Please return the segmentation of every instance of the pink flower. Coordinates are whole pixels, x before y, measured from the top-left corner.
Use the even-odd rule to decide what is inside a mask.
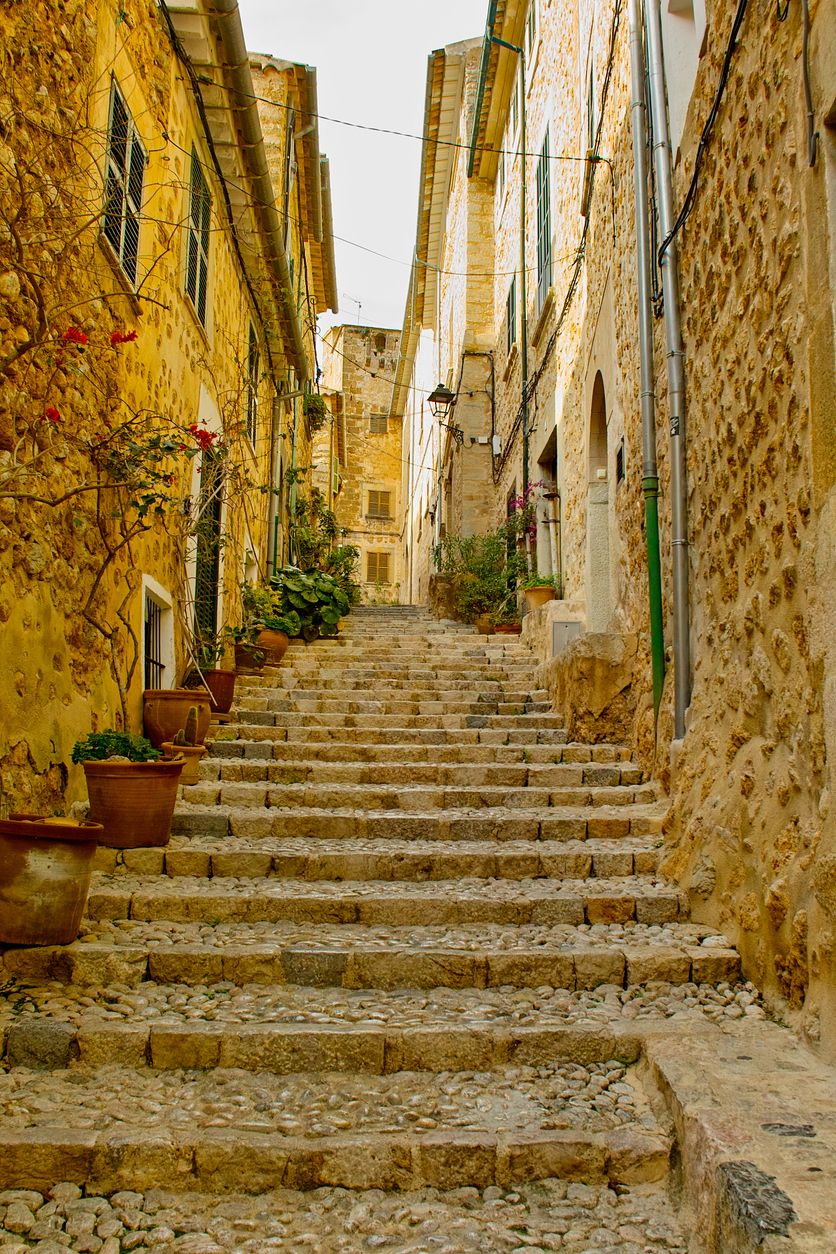
[[[82,347],[88,343],[88,336],[79,328],[75,326],[70,326],[63,332],[62,339],[66,342],[75,344]]]
[[[115,346],[135,341],[138,337],[138,331],[134,329],[127,331],[115,330],[111,333],[110,340],[111,345]]]

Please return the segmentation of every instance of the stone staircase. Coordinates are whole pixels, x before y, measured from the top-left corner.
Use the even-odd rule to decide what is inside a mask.
[[[529,690],[534,661],[516,637],[483,637],[409,607],[355,610],[340,638],[291,647],[281,667],[239,684],[235,721],[218,728],[199,783],[183,790],[168,848],[101,852],[82,937],[68,948],[6,951],[0,1096],[0,1250],[176,1250],[188,1254],[241,1250],[434,1252],[551,1250],[632,1253],[693,1249],[672,1199],[683,1179],[670,1171],[688,1137],[676,1076],[684,1050],[693,1050],[708,1084],[714,1059],[727,1049],[726,1073],[761,1054],[768,1031],[754,988],[739,982],[738,954],[713,929],[691,923],[681,893],[656,874],[666,804],[621,746],[569,744],[543,693]],[[714,1211],[706,1240],[717,1250],[755,1249],[719,1216],[733,1182],[702,1189]],[[763,1231],[782,1250],[835,1248],[787,1244],[779,1218]]]

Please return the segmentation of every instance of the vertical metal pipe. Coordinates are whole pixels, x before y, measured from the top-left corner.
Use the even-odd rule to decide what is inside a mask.
[[[674,735],[680,740],[685,734],[685,715],[690,702],[691,680],[689,606],[689,562],[687,532],[687,489],[684,358],[681,333],[679,281],[676,244],[673,240],[665,250],[661,261],[664,307],[670,414],[673,605],[673,642],[675,678],[674,707]],[[671,163],[659,0],[647,0],[645,9],[650,98],[661,237],[667,239],[674,221]]]
[[[654,713],[658,713],[661,700],[665,671],[658,504],[659,486],[656,445],[651,264],[650,223],[647,189],[647,135],[645,91],[645,65],[639,0],[627,0],[631,64],[631,104],[637,249],[639,346],[640,350],[640,392],[643,464],[642,468],[648,572],[648,583]]]
[[[520,322],[522,393],[522,454],[523,458],[522,497],[527,498],[529,483],[529,443],[528,384],[527,272],[527,115],[524,46],[518,49],[519,61],[520,90],[521,190],[520,258],[521,278],[521,318]]]

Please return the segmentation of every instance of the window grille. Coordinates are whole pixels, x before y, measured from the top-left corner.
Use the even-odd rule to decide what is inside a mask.
[[[388,424],[387,415],[383,414],[374,414],[370,416],[369,425],[369,431],[373,434],[388,434]]]
[[[218,601],[220,585],[220,560],[222,537],[223,475],[219,454],[207,451],[201,454],[200,488],[196,529],[196,553],[194,595],[195,636],[208,640],[216,634],[218,626]]]
[[[536,178],[537,244],[537,311],[542,309],[551,284],[552,258],[551,229],[549,139],[547,130],[537,165]]]
[[[160,689],[163,685],[163,674],[165,667],[162,658],[162,631],[163,607],[152,597],[146,593],[144,611],[144,632],[143,636],[145,685],[149,688]]]
[[[509,355],[517,339],[517,307],[516,284],[516,274],[512,279],[509,288],[506,304],[507,339],[506,350]]]
[[[258,390],[260,371],[260,356],[257,336],[254,327],[250,324],[248,342],[247,371],[247,387],[246,434],[253,447],[256,445],[257,427]]]
[[[211,206],[211,195],[197,153],[193,148],[191,158],[190,204],[188,224],[186,291],[191,299],[200,321],[205,324],[206,318],[207,288]]]
[[[136,284],[138,263],[139,229],[146,155],[123,97],[114,81],[111,91],[105,178],[105,200],[103,232],[118,257],[121,268],[132,285]]]
[[[386,552],[367,552],[367,582],[386,584],[390,583],[389,570],[390,553]]]
[[[368,494],[368,509],[367,513],[369,518],[374,518],[387,519],[391,518],[390,501],[391,493],[387,491],[370,490]]]

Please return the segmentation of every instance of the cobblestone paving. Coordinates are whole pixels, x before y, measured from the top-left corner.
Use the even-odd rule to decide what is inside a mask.
[[[447,1192],[431,1189],[394,1195],[323,1188],[306,1194],[285,1190],[255,1197],[235,1196],[215,1201],[200,1195],[123,1191],[108,1197],[83,1197],[75,1183],[59,1183],[46,1194],[25,1190],[0,1192],[0,1247],[8,1254],[34,1249],[43,1254],[60,1254],[67,1250],[96,1254],[119,1254],[123,1251],[148,1250],[180,1254],[257,1254],[272,1250],[296,1254],[367,1254],[368,1250],[392,1254],[516,1254],[561,1251],[570,1254],[686,1254],[687,1247],[665,1197],[646,1187],[612,1189],[550,1180],[508,1190],[493,1186],[483,1189],[463,1188]]]

